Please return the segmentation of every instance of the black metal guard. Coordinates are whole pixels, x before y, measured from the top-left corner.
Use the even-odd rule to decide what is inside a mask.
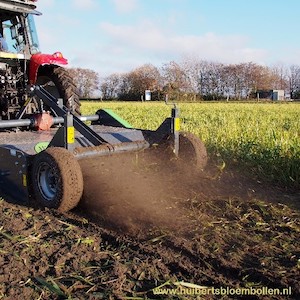
[[[66,118],[64,121],[65,125],[65,129],[59,129],[51,144],[53,146],[60,146],[69,149],[72,147],[68,141],[68,134],[72,127],[71,123],[74,123],[74,128],[78,131],[89,141],[95,146],[106,145],[110,150],[108,151],[114,151],[115,146],[109,143],[81,120],[80,118],[72,114],[72,122],[68,122]],[[172,109],[172,113],[171,117],[166,119],[156,131],[142,130],[145,139],[150,145],[157,144],[172,136],[174,141],[173,148],[174,153],[177,157],[179,153],[179,137],[180,125],[179,110],[175,105]],[[58,105],[57,99],[41,86],[35,86],[33,93],[38,97],[56,113],[58,117],[64,117],[71,114],[65,106]],[[104,124],[102,125],[111,126],[124,127],[121,123],[109,117],[109,124]],[[98,111],[98,119],[92,124],[97,124],[101,116]]]
[[[24,203],[28,200],[28,186],[29,184],[27,174],[28,170],[28,166],[27,155],[23,152],[16,149],[12,146],[5,146],[0,148],[0,159],[1,163],[0,168],[0,196],[5,195],[5,198],[10,201]]]
[[[57,99],[47,91],[47,90],[40,86],[35,86],[33,93],[34,94],[42,100],[45,101],[43,102],[54,110],[58,117],[63,117],[67,115],[69,111],[68,110],[65,106],[61,107],[57,104]],[[101,137],[87,125],[78,118],[77,116],[73,115],[73,120],[75,129],[79,132],[93,144],[94,146],[98,146],[104,144],[108,144],[106,140],[105,140]],[[66,145],[61,145],[64,146]]]

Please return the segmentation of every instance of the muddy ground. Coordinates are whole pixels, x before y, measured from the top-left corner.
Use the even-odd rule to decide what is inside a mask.
[[[85,184],[84,196],[79,206],[71,212],[62,214],[52,210],[40,210],[0,200],[0,299],[196,299],[196,296],[156,294],[156,287],[179,289],[178,282],[184,282],[181,287],[196,291],[199,286],[219,288],[246,288],[258,289],[264,287],[290,290],[292,295],[261,296],[207,295],[200,299],[300,299],[300,193],[257,181],[250,172],[231,167],[219,168],[212,162],[205,172],[193,172],[179,164],[162,165],[155,157],[139,156],[121,157],[102,158],[100,162],[92,159],[81,161]]]

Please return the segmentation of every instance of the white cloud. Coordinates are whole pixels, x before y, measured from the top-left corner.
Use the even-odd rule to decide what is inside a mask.
[[[266,50],[251,48],[248,45],[249,41],[246,37],[238,35],[218,35],[214,33],[208,33],[201,35],[182,35],[164,30],[158,27],[150,21],[144,21],[141,24],[134,26],[115,25],[111,23],[101,23],[100,28],[111,38],[111,47],[115,46],[119,48],[130,49],[132,53],[142,51],[145,55],[168,56],[174,59],[183,55],[197,55],[203,59],[212,60],[216,60],[224,63],[253,61],[260,62],[266,58]]]
[[[300,65],[300,48],[293,45],[294,46],[286,45],[281,45],[277,47],[276,46],[276,51],[273,52],[271,57],[270,58],[270,63],[275,64],[284,64],[289,66],[290,65]]]
[[[121,13],[128,13],[134,11],[137,7],[138,4],[137,0],[112,0],[115,6],[117,11]]]
[[[44,16],[38,17],[35,20],[40,43],[41,51],[44,51],[52,53],[58,51],[66,52],[64,49],[69,48],[68,45],[77,45],[78,41],[78,37],[74,33],[76,28],[80,28],[81,23],[78,19],[58,13],[59,14],[51,14],[51,21],[47,20],[48,13],[46,11],[45,17],[47,22],[44,21]],[[77,40],[77,43],[74,42]]]
[[[76,8],[81,9],[88,10],[93,9],[97,7],[99,3],[96,2],[98,1],[92,0],[73,0],[74,4]]]
[[[144,23],[138,26],[124,25],[115,25],[107,22],[103,22],[100,26],[103,31],[110,36],[113,42],[117,42],[118,44],[122,44],[126,46],[129,45],[150,50],[163,50],[165,47],[165,37],[162,31],[155,27],[149,24]]]
[[[55,0],[48,0],[46,1],[38,1],[38,3],[36,4],[38,8],[42,6],[43,8],[47,8],[52,7],[54,6]]]

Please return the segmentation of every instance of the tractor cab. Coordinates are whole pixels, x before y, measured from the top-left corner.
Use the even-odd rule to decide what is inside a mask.
[[[20,22],[21,17],[15,16],[10,19],[6,20],[1,20],[1,25],[0,33],[2,37],[0,39],[1,44],[0,47],[0,51],[2,52],[30,54],[35,54],[40,52],[38,39],[35,26],[33,16],[29,15],[23,19],[23,22]],[[24,23],[24,25],[21,24]]]
[[[15,0],[11,1],[5,0],[0,0],[0,58],[7,58],[15,56],[10,54],[20,54],[24,57],[15,57],[18,58],[29,58],[33,54],[39,53],[39,44],[34,21],[33,15],[40,15],[42,14],[35,10],[36,7],[33,1],[25,1]]]
[[[42,54],[39,49],[39,44],[33,17],[42,14],[36,10],[37,0],[0,0],[0,106],[0,120],[7,120],[20,119],[31,114],[35,114],[48,109],[40,100],[30,96],[31,90],[35,85],[43,86],[49,93],[56,97],[62,98],[64,103],[71,111],[75,111],[80,114],[80,105],[77,90],[73,80],[68,71],[63,66],[67,65],[68,61],[63,57],[62,53],[57,51],[53,54]]]

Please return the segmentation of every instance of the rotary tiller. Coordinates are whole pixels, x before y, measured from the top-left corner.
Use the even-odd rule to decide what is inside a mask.
[[[198,138],[189,133],[181,133],[179,114],[177,107],[172,108],[172,115],[163,121],[157,130],[153,131],[132,128],[129,124],[110,110],[98,110],[95,115],[83,116],[76,116],[64,105],[62,100],[56,98],[41,86],[35,86],[32,96],[39,99],[52,113],[46,112],[35,114],[26,119],[0,120],[0,194],[3,198],[24,203],[32,201],[43,207],[55,208],[61,211],[67,211],[75,207],[81,199],[84,187],[84,180],[78,160],[91,157],[111,156],[124,153],[146,151],[160,147],[164,149],[170,149],[169,154],[175,158],[180,157],[188,162],[192,162],[194,167],[201,168],[205,166],[207,157],[204,145]],[[90,121],[92,125],[87,125],[85,121]]]

